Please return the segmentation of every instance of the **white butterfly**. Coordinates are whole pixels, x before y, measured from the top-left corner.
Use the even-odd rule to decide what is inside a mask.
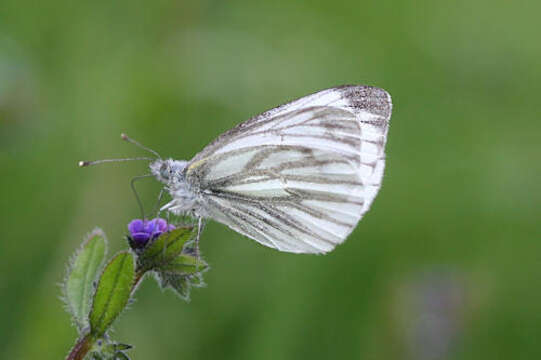
[[[190,214],[198,218],[200,229],[202,219],[213,219],[266,246],[282,251],[296,253],[327,253],[346,239],[369,208],[380,188],[385,164],[384,150],[392,107],[391,98],[387,92],[376,87],[350,85],[327,89],[274,108],[248,120],[221,135],[189,161],[157,159],[150,164],[151,173],[164,184],[173,199],[160,209],[177,214]]]

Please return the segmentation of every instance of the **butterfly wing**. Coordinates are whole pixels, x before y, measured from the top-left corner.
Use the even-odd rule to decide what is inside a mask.
[[[201,206],[206,215],[267,246],[283,251],[298,253],[326,253],[344,241],[370,206],[380,187],[385,163],[384,147],[391,113],[391,99],[387,92],[378,88],[362,86],[347,86],[324,90],[291,102],[254,117],[221,135],[192,159],[186,168],[186,181],[201,194]]]

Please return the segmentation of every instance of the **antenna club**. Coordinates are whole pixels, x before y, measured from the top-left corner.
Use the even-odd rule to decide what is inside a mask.
[[[89,165],[89,162],[87,161],[79,161],[78,164],[79,167],[85,167]]]
[[[158,158],[161,158],[159,154],[155,151],[141,144],[135,140],[129,137],[124,133],[121,133],[121,139],[133,144],[142,149],[153,154],[154,155]]]

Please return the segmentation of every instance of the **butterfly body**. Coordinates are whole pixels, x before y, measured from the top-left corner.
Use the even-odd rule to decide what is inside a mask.
[[[282,251],[298,253],[326,253],[344,241],[370,206],[380,188],[385,164],[384,149],[392,107],[390,95],[383,90],[375,87],[351,85],[324,90],[288,103],[253,117],[221,135],[189,161],[157,160],[150,165],[151,173],[166,186],[173,200],[161,208],[177,214],[189,213],[201,218],[211,218],[264,245]]]
[[[164,183],[173,200],[164,206],[161,210],[166,210],[178,215],[189,213],[199,216],[204,215],[194,210],[199,209],[197,191],[192,188],[185,178],[185,169],[188,163],[187,161],[169,159],[165,160],[159,159],[150,164],[150,171],[160,182]]]

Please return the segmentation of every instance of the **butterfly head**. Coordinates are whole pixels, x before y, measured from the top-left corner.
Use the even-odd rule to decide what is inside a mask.
[[[185,167],[186,167],[187,161],[182,161],[170,159],[163,160],[158,158],[149,165],[151,172],[159,181],[167,185],[171,185],[181,180],[183,177],[182,173]]]

